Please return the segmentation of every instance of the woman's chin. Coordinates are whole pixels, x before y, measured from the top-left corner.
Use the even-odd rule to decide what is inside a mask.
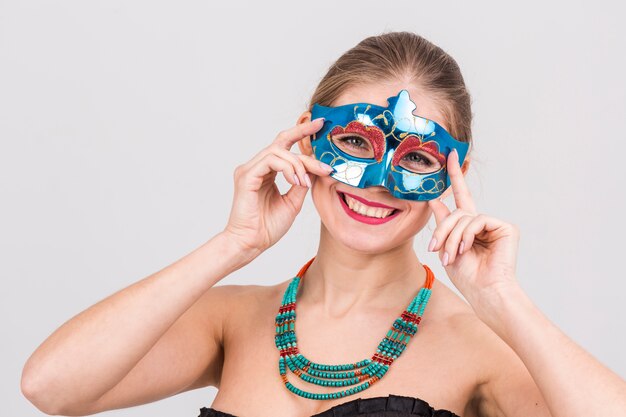
[[[355,251],[370,254],[377,254],[386,252],[402,243],[397,241],[398,237],[391,233],[377,233],[373,231],[365,226],[351,227],[347,227],[343,224],[333,231],[329,230],[329,232],[337,242],[346,247]]]

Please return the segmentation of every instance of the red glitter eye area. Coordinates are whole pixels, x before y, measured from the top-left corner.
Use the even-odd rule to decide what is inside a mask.
[[[437,171],[446,164],[446,157],[440,152],[437,142],[431,140],[424,142],[416,135],[409,135],[400,143],[395,152],[392,161],[393,165],[400,166],[412,172],[423,174],[431,173]]]
[[[336,126],[331,130],[330,135],[332,142],[340,149],[344,152],[352,156],[369,159],[370,158],[375,158],[377,162],[380,162],[385,151],[385,147],[386,143],[384,134],[377,126],[367,126],[358,121],[352,121],[347,124],[345,128],[341,126]]]

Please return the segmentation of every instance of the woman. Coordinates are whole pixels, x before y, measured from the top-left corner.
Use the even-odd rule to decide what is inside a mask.
[[[296,126],[280,132],[274,141],[235,171],[235,195],[229,220],[223,231],[175,263],[95,304],[60,327],[33,353],[23,369],[22,392],[40,409],[48,414],[84,415],[147,403],[188,390],[209,386],[220,388],[211,408],[202,407],[200,416],[389,416],[393,415],[540,416],[626,415],[626,383],[558,330],[526,297],[515,278],[518,227],[477,211],[463,176],[469,165],[469,153],[461,167],[459,154],[451,151],[444,162],[451,185],[440,198],[453,193],[456,209],[451,212],[439,199],[415,200],[394,197],[387,186],[354,187],[331,177],[337,171],[317,160],[313,142],[325,121],[310,119],[313,104],[335,107],[359,102],[384,107],[400,90],[407,90],[420,116],[437,123],[460,142],[471,144],[471,100],[456,62],[437,46],[412,33],[398,32],[367,38],[340,57],[322,80]],[[340,397],[312,400],[302,393],[338,393],[338,387],[312,385],[286,372],[284,350],[279,350],[279,307],[297,299],[297,345],[312,362],[328,364],[348,364],[378,355],[374,348],[401,313],[422,291],[430,288],[430,298],[420,298],[423,320],[401,354],[389,359],[388,371],[362,391]],[[247,264],[280,239],[291,226],[309,189],[321,220],[320,245],[312,263],[303,258],[299,281],[290,279],[273,286],[214,285],[224,277]],[[446,272],[470,305],[435,279],[413,250],[413,239],[434,213],[437,225],[429,250],[438,252]],[[281,196],[274,181],[278,171],[293,185]],[[415,152],[416,163],[437,163],[425,153]],[[393,216],[390,220],[367,223],[363,218]],[[366,140],[352,136],[352,146],[364,146]],[[367,209],[381,206],[389,208],[374,214]],[[297,142],[302,154],[289,151]],[[294,393],[289,385],[302,388]]]

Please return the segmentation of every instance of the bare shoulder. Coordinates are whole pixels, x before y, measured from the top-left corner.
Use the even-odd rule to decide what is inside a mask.
[[[485,323],[476,316],[472,307],[460,296],[441,282],[435,281],[433,288],[433,294],[427,308],[429,319],[436,321],[438,327],[442,327],[457,334],[468,342],[473,342],[482,347],[493,346],[504,343]]]
[[[233,323],[249,322],[257,318],[265,317],[272,311],[277,309],[280,303],[280,299],[288,282],[285,282],[274,285],[248,285],[230,284],[215,286],[205,295],[208,308],[218,302],[220,313],[222,315],[223,331],[226,333]]]
[[[441,328],[451,336],[459,338],[465,348],[474,351],[478,351],[484,359],[476,358],[484,368],[484,377],[487,379],[492,369],[497,369],[500,364],[519,359],[513,350],[490,328],[476,315],[472,307],[462,298],[443,284],[439,283],[439,298],[434,297],[433,309],[428,313],[438,318],[437,326]]]
[[[510,415],[512,410],[525,410],[529,412],[522,415],[547,415],[545,404],[537,387],[524,364],[515,351],[481,320],[476,315],[468,303],[447,287],[439,290],[439,305],[433,309],[436,313],[431,310],[428,314],[440,316],[438,322],[432,327],[446,333],[441,335],[447,346],[452,346],[454,357],[463,357],[464,369],[472,373],[474,389],[466,409],[472,415]]]
[[[450,345],[454,341],[453,347],[455,356],[464,357],[471,357],[475,369],[477,384],[487,379],[490,371],[488,369],[497,360],[505,361],[510,359],[510,354],[514,352],[481,320],[477,317],[472,308],[464,299],[441,282],[437,282],[433,288],[433,295],[426,310],[427,319],[424,324],[431,323],[431,331],[442,334],[438,335]]]
[[[266,306],[268,301],[280,296],[282,294],[281,289],[284,291],[285,282],[273,285],[258,285],[254,284],[244,285],[237,284],[215,285],[211,290],[212,294],[206,296],[209,299],[220,299],[229,311],[237,311],[245,312],[251,309]]]

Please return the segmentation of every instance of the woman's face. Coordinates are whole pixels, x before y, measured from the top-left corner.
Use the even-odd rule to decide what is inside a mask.
[[[381,186],[362,188],[353,187],[333,179],[329,176],[314,176],[311,191],[314,203],[324,226],[334,239],[355,250],[370,253],[382,252],[398,246],[413,238],[424,226],[428,221],[432,212],[426,201],[411,201],[392,197],[388,190]],[[355,86],[345,91],[332,106],[337,106],[353,103],[364,102],[386,107],[388,97],[397,95],[401,89],[406,89],[417,107],[414,114],[433,120],[448,130],[443,117],[436,105],[423,91],[400,82],[386,84],[382,83]],[[309,137],[301,141],[299,145],[302,153],[313,155]],[[310,120],[310,112],[305,112],[298,122]]]

